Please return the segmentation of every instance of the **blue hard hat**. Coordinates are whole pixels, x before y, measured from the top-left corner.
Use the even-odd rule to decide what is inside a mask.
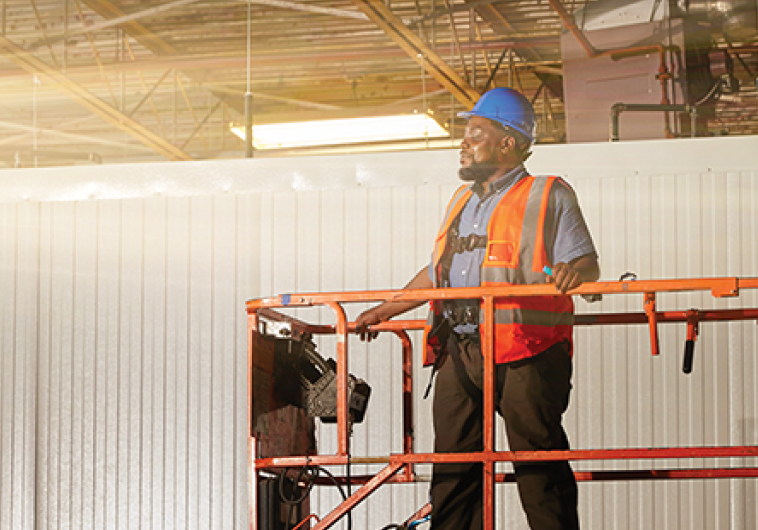
[[[458,116],[468,119],[472,116],[480,116],[498,122],[504,126],[516,130],[534,143],[535,138],[535,114],[532,105],[521,93],[509,88],[495,88],[482,95],[471,111],[458,113]]]

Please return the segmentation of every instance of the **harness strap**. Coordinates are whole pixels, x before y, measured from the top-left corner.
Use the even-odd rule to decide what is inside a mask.
[[[451,238],[449,244],[450,252],[456,254],[481,248],[483,249],[487,247],[487,243],[488,239],[486,235],[478,235],[473,233],[466,236]]]

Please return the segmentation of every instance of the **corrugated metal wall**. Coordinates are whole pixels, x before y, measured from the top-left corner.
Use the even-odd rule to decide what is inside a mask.
[[[245,300],[278,293],[400,287],[427,261],[440,214],[455,186],[456,152],[441,152],[129,166],[45,170],[4,171],[0,176],[0,361],[0,523],[1,529],[222,529],[247,527],[246,452]],[[600,252],[604,278],[614,279],[629,269],[642,278],[757,276],[758,142],[750,137],[721,139],[539,147],[529,165],[534,173],[561,172],[576,188]],[[651,358],[645,327],[577,329],[574,391],[566,425],[575,448],[758,444],[757,333],[756,323],[702,324],[693,375],[681,374],[684,326],[661,325],[662,357]],[[587,529],[751,529],[758,526],[758,492],[754,480],[730,480],[581,484],[581,518]],[[366,423],[356,426],[352,445],[358,456],[401,451],[400,348],[389,336],[370,347],[351,341],[351,372],[368,379],[374,390]],[[427,500],[426,484],[387,487],[377,493],[354,514],[354,528],[373,529],[402,520]],[[662,309],[757,306],[755,292],[730,300],[713,300],[709,294],[661,296]],[[418,449],[431,450],[430,402],[420,399],[429,373],[416,366]],[[513,485],[499,486],[499,517],[502,527],[526,528]],[[580,311],[642,310],[640,295],[608,297],[600,304],[577,303]],[[580,464],[579,470],[687,466],[689,461]],[[322,487],[313,504],[322,513],[339,500],[338,492]],[[319,431],[321,451],[334,451],[333,426]],[[331,323],[329,310],[301,310],[300,317]],[[321,353],[329,354],[333,344],[324,338]],[[727,465],[711,459],[695,465]],[[347,308],[353,318],[363,307]],[[372,469],[356,465],[355,474]]]

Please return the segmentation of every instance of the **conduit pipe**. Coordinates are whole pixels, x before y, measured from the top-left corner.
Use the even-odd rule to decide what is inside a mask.
[[[622,112],[685,112],[689,114],[691,121],[691,137],[696,137],[696,131],[697,107],[692,105],[648,104],[638,104],[616,103],[611,107],[611,130],[610,141],[619,141],[619,117]]]

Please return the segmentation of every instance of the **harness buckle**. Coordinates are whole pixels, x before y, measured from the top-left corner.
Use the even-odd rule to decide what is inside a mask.
[[[452,252],[455,254],[474,250],[478,248],[486,248],[487,236],[472,233],[466,236],[452,238],[450,246]]]

